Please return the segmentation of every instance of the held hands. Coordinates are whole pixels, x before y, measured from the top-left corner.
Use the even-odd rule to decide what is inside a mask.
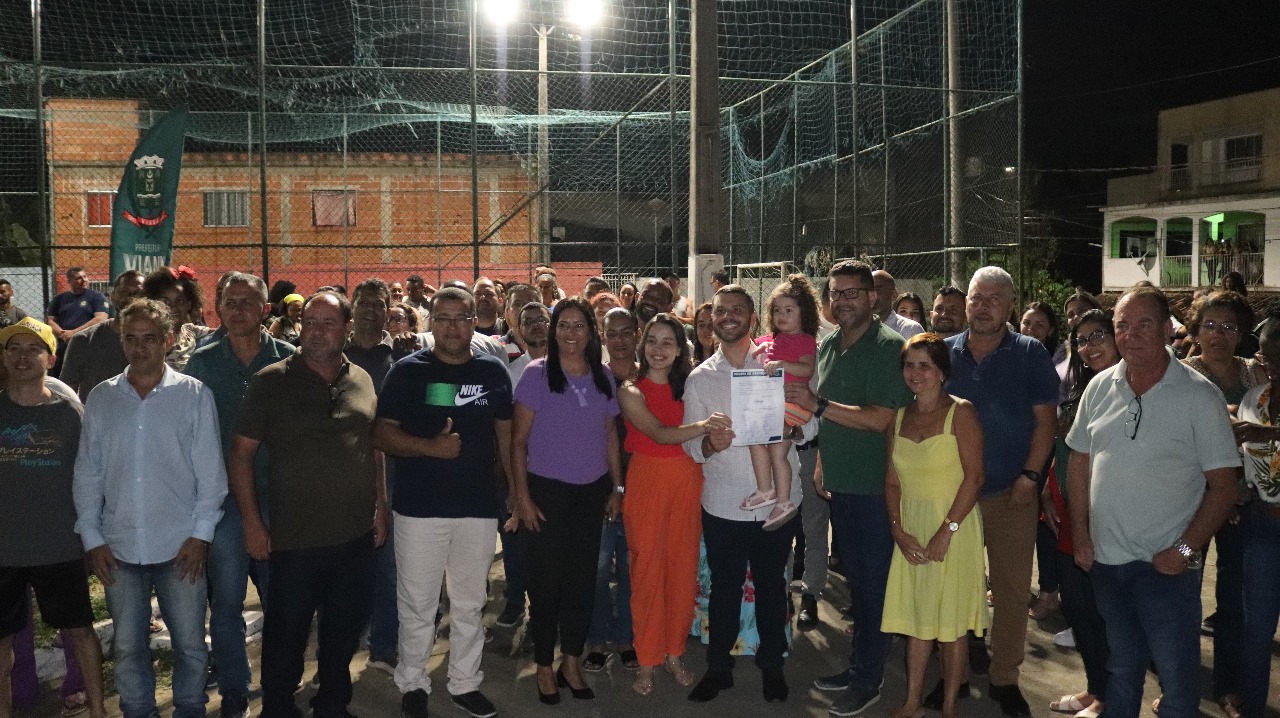
[[[711,414],[708,418],[698,423],[702,426],[703,434],[710,434],[716,431],[724,431],[730,429],[732,424],[731,419],[726,415],[720,412],[716,412]]]
[[[817,410],[817,397],[810,389],[807,383],[801,382],[790,382],[785,385],[784,389],[786,401],[799,406],[811,412]]]
[[[198,538],[190,537],[184,541],[175,558],[174,562],[179,571],[180,577],[194,584],[199,580],[203,580],[207,555],[208,543]]]
[[[100,582],[105,586],[111,586],[114,582],[113,572],[118,565],[109,547],[104,544],[86,552],[85,557],[88,570],[99,578]]]
[[[944,561],[953,534],[944,524],[935,534],[924,549],[924,556],[927,561],[938,562]]]
[[[925,554],[925,550],[914,537],[899,526],[894,526],[892,533],[893,538],[907,561],[912,565],[922,565],[930,561]]]
[[[445,459],[453,459],[459,456],[461,448],[461,442],[460,435],[452,432],[452,420],[450,416],[438,436],[427,439],[423,451],[423,455],[434,458]]]
[[[518,524],[533,532],[541,532],[541,522],[546,520],[544,515],[529,496],[525,494],[517,499],[515,503],[515,511],[509,524],[518,519]]]
[[[717,453],[725,450],[729,448],[735,435],[732,429],[727,428],[710,430],[704,438],[704,444],[710,448],[712,453]]]

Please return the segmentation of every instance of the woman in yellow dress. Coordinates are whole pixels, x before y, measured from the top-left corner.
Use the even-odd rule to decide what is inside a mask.
[[[983,483],[982,428],[974,406],[941,390],[950,372],[950,352],[942,337],[934,332],[915,336],[905,344],[901,358],[904,378],[916,400],[899,411],[887,445],[889,460],[886,474],[885,497],[896,547],[887,584],[882,631],[908,636],[908,698],[894,718],[918,718],[924,715],[922,703],[924,673],[935,641],[940,644],[945,687],[943,717],[953,718],[967,659],[966,631],[985,632],[990,622],[985,596],[982,518],[974,509]]]

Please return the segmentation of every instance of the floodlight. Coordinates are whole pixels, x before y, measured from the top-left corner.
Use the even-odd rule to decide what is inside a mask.
[[[581,28],[587,28],[599,25],[604,15],[604,5],[603,0],[566,0],[565,13],[569,21]]]
[[[487,21],[500,29],[515,20],[519,14],[519,0],[479,0],[482,12]]]

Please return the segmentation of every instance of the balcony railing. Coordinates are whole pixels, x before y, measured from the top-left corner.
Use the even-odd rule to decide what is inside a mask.
[[[1235,254],[1200,256],[1200,286],[1205,287],[1219,285],[1223,276],[1230,271],[1240,272],[1248,286],[1261,286],[1263,281],[1264,253],[1241,253]],[[1191,283],[1192,256],[1169,256],[1161,257],[1161,287],[1189,287]]]

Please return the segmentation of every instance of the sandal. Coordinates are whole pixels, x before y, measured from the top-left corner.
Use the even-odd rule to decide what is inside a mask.
[[[798,514],[798,508],[790,500],[777,502],[772,511],[762,525],[763,531],[772,531],[778,529],[788,522]]]
[[[593,651],[586,654],[581,663],[582,669],[589,672],[599,672],[604,670],[608,663],[615,655],[611,652],[607,652]]]
[[[619,652],[617,654],[621,661],[624,668],[628,670],[638,670],[640,666],[637,653],[633,647]]]
[[[688,687],[692,685],[696,682],[696,676],[686,668],[680,656],[668,656],[664,663],[666,671],[671,674],[677,683],[683,687]]]
[[[740,505],[740,509],[746,511],[751,511],[772,506],[778,503],[777,491],[771,490],[764,492],[756,490],[745,499]]]
[[[1077,713],[1088,708],[1088,706],[1082,702],[1073,694],[1065,695],[1049,704],[1049,709],[1056,712],[1071,713]]]
[[[651,668],[647,671],[640,671],[632,685],[633,691],[642,696],[647,696],[653,693],[654,689],[654,673]]]
[[[89,708],[87,694],[83,691],[79,691],[63,698],[63,707],[61,713],[64,718],[70,718],[87,712]]]

